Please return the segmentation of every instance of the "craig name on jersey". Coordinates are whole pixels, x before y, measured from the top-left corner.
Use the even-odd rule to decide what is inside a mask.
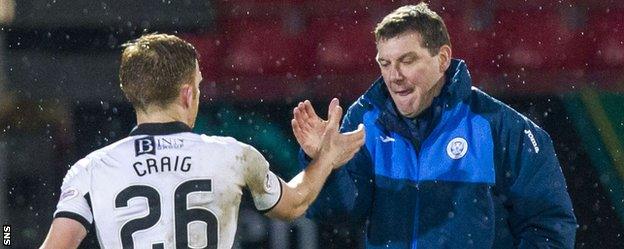
[[[151,158],[147,158],[137,161],[132,164],[136,174],[140,177],[153,173],[178,171],[187,172],[190,170],[192,165],[191,160],[191,156],[183,156],[177,155],[174,157],[164,156],[159,159]],[[147,136],[147,137],[136,139],[134,143],[135,145],[135,156],[139,156],[145,154],[149,154],[156,155],[156,151],[171,149],[182,149],[184,146],[184,139],[175,137],[161,137]]]

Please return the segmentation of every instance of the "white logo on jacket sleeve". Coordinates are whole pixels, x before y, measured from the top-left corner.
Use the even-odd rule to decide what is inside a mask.
[[[396,141],[395,140],[395,139],[389,136],[383,137],[385,136],[380,136],[381,141],[385,143],[392,142]]]
[[[447,149],[447,153],[450,158],[455,159],[459,159],[463,157],[464,157],[467,152],[468,148],[468,144],[466,140],[465,139],[460,137],[456,137],[449,142],[446,149]]]
[[[524,130],[524,133],[527,134],[528,138],[530,139],[531,143],[533,146],[534,147],[535,153],[539,153],[539,148],[536,140],[534,136],[531,131],[532,130]]]

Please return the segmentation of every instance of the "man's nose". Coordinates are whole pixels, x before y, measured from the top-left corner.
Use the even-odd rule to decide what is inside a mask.
[[[398,83],[402,81],[404,79],[400,65],[399,66],[398,64],[391,67],[390,66],[389,73],[389,81],[396,83]]]

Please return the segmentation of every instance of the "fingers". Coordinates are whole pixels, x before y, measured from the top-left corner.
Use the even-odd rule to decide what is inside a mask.
[[[309,100],[305,100],[303,103],[303,111],[305,115],[309,118],[316,119],[320,119],[320,118],[316,113],[310,101]]]
[[[297,108],[299,111],[301,116],[304,120],[308,120],[310,118],[307,112],[304,102],[299,102]]]
[[[297,140],[298,141],[302,141],[301,137],[302,139],[303,132],[297,121],[298,120],[292,119],[291,122],[292,129],[295,136]]]
[[[332,127],[332,129],[337,129],[339,126],[342,115],[342,109],[339,104],[339,100],[337,98],[333,98],[331,102],[329,107],[328,114],[328,126]]]
[[[304,110],[303,109],[303,104],[304,103],[300,102],[297,107],[296,106],[293,110],[293,114],[294,118],[298,123],[299,125],[302,130],[307,129],[311,129],[309,122],[309,120],[305,114]]]

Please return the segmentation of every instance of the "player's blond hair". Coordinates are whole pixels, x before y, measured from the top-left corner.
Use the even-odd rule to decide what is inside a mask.
[[[193,84],[195,75],[195,70],[198,56],[194,47],[189,43],[173,35],[161,34],[149,34],[141,37],[131,42],[124,44],[124,49],[121,58],[121,62],[119,75],[121,88],[127,98],[133,105],[137,109],[146,110],[146,106],[155,105],[161,107],[165,107],[178,97],[180,87],[184,84]]]

